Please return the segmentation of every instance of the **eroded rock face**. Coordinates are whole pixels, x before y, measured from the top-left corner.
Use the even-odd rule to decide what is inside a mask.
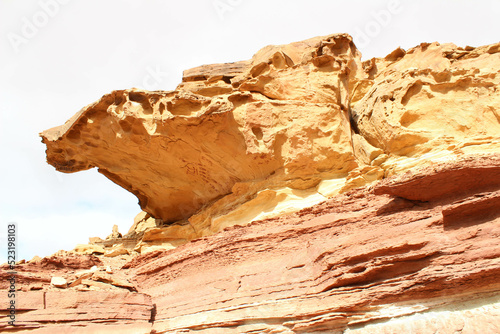
[[[138,197],[142,210],[125,236],[115,231],[105,240],[93,237],[90,245],[79,245],[74,253],[19,265],[21,290],[27,293],[74,293],[77,299],[91,291],[113,301],[124,294],[132,301],[120,313],[117,327],[110,327],[116,319],[106,312],[102,330],[120,330],[121,325],[139,326],[136,332],[172,333],[193,331],[207,333],[261,332],[288,333],[500,332],[499,238],[500,212],[500,143],[499,84],[500,44],[461,48],[451,44],[425,43],[408,50],[397,49],[385,57],[363,62],[349,35],[337,34],[285,45],[264,47],[250,60],[226,64],[205,65],[184,72],[183,81],[174,92],[132,90],[114,91],[80,111],[64,125],[41,133],[47,148],[47,161],[62,172],[74,172],[95,167],[103,174]],[[50,330],[47,319],[55,315],[70,325],[91,329],[98,314],[91,313],[83,322],[70,316],[73,305],[46,304],[41,316],[36,316],[38,308],[27,309],[25,325]],[[95,269],[77,272],[59,264],[67,263],[80,268],[78,258]],[[63,291],[49,284],[54,275],[68,281]]]
[[[154,251],[134,257],[110,258],[103,255],[62,255],[18,265],[17,270],[25,278],[19,282],[21,312],[18,316],[21,329],[37,328],[41,331],[70,330],[77,332],[190,333],[434,333],[496,333],[500,331],[500,283],[497,278],[500,273],[500,183],[500,154],[491,154],[444,163],[394,176],[370,186],[356,189],[294,214],[228,228],[215,235],[198,239],[174,249]],[[64,277],[70,285],[63,291],[50,285],[49,275]],[[479,172],[481,176],[475,184],[470,181]],[[72,263],[74,271],[59,263]],[[0,328],[12,329],[0,320]]]
[[[241,183],[266,180],[254,193],[274,184],[284,186],[289,184],[298,189],[309,188],[318,183],[321,174],[345,174],[357,166],[350,142],[350,131],[346,97],[350,79],[349,70],[360,58],[349,36],[337,35],[326,38],[319,38],[293,46],[294,54],[290,60],[279,47],[259,53],[252,61],[237,65],[206,66],[200,75],[188,71],[183,84],[174,92],[116,91],[84,109],[65,125],[42,133],[43,140],[47,145],[47,161],[62,172],[73,172],[95,167],[102,173],[137,196],[143,210],[166,222],[173,222],[188,218],[206,204],[232,192],[234,186]],[[221,84],[229,87],[228,93],[213,96],[197,86],[201,77],[203,85]],[[321,48],[330,61],[319,67],[313,64],[314,54],[322,43],[330,43]],[[233,79],[242,83],[229,84]],[[312,83],[304,86],[305,79]]]
[[[8,324],[9,311],[6,307],[12,300],[6,292],[9,288],[9,280],[12,276],[9,266],[3,264],[0,269],[0,288],[3,292],[0,296],[1,313],[0,324],[0,332],[61,333],[150,333],[155,312],[155,307],[149,295],[137,292],[135,285],[128,281],[128,272],[120,269],[127,260],[123,258],[110,258],[103,255],[99,257],[93,255],[73,254],[61,251],[55,255],[41,259],[37,258],[16,266],[15,285],[17,290],[15,294],[16,319],[14,328]]]
[[[131,334],[144,333],[150,333],[152,325],[151,318],[153,307],[150,297],[143,294],[123,292],[89,291],[84,292],[74,291],[52,291],[48,292],[42,291],[21,291],[17,293],[16,304],[18,312],[14,328],[2,320],[0,322],[0,330],[7,332],[54,333],[127,333]],[[0,299],[2,304],[10,302],[3,293]]]
[[[172,248],[196,238],[216,233],[227,227],[296,211],[323,201],[335,195],[417,166],[464,156],[499,151],[500,117],[498,110],[498,66],[500,59],[499,44],[475,48],[460,48],[450,44],[426,43],[409,50],[397,49],[386,57],[361,62],[361,55],[347,34],[337,34],[280,46],[268,46],[258,52],[251,60],[225,64],[207,65],[185,71],[183,81],[174,92],[149,92],[135,89],[113,92],[84,108],[64,125],[41,133],[47,147],[47,161],[62,172],[74,172],[95,167],[110,179],[136,195],[142,209],[157,222],[142,222],[121,241],[131,251],[145,252],[158,248]]]
[[[395,156],[417,156],[431,152],[449,156],[473,153],[499,152],[500,115],[498,108],[500,101],[498,92],[500,80],[498,73],[498,65],[500,61],[500,45],[496,44],[482,47],[461,49],[452,44],[424,43],[407,51],[399,49],[382,59],[374,59],[364,64],[368,77],[358,83],[357,90],[351,102],[352,113],[359,132],[369,143]],[[381,166],[390,172],[399,171],[392,158]]]

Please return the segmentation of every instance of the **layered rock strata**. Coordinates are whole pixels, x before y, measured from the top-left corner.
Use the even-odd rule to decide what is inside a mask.
[[[123,235],[115,228],[107,239],[91,238],[90,245],[79,245],[72,253],[62,252],[51,257],[18,264],[18,327],[8,326],[5,315],[0,320],[0,331],[67,332],[199,333],[436,333],[500,332],[500,248],[498,244],[500,217],[500,141],[499,84],[500,44],[463,48],[450,44],[425,43],[408,50],[398,48],[385,57],[363,61],[350,36],[337,34],[279,46],[267,46],[248,61],[203,66],[185,71],[182,82],[174,92],[131,89],[113,92],[84,108],[63,125],[40,134],[47,147],[47,161],[59,171],[70,173],[95,167],[109,179],[135,194],[143,211],[137,215],[129,232]],[[1,271],[0,289],[8,289],[6,271]]]
[[[435,166],[387,180],[372,187],[353,191],[293,215],[253,223],[246,227],[235,227],[210,238],[201,239],[169,252],[162,251],[138,258],[125,267],[134,268],[138,286],[151,295],[158,308],[153,329],[163,333],[187,330],[211,333],[257,332],[292,333],[334,332],[373,333],[497,332],[500,328],[500,243],[500,155]],[[198,286],[195,296],[188,291],[190,286]],[[444,310],[450,313],[439,316],[433,313]],[[404,322],[387,320],[406,317]]]
[[[173,91],[116,90],[83,109],[62,126],[41,133],[47,147],[47,161],[61,172],[74,172],[95,167],[108,178],[136,195],[143,210],[131,231],[123,238],[96,244],[104,248],[120,243],[129,252],[144,252],[175,247],[194,239],[216,233],[229,226],[240,225],[309,207],[335,195],[418,166],[477,153],[499,152],[500,124],[498,85],[499,44],[461,48],[451,44],[425,43],[406,51],[399,48],[383,58],[376,58],[363,62],[350,36],[342,33],[280,46],[269,46],[259,51],[251,60],[225,64],[207,65],[185,71],[182,83]]]
[[[0,275],[0,288],[3,292],[0,296],[0,332],[59,333],[150,333],[152,328],[152,316],[156,311],[149,295],[137,292],[135,285],[129,282],[127,272],[120,269],[127,260],[119,259],[99,258],[93,255],[71,254],[60,252],[52,256],[41,259],[37,258],[25,263],[19,263],[15,268],[15,298],[10,298],[6,291],[10,290],[9,280],[12,276],[9,266],[3,264]],[[16,318],[15,326],[9,326],[9,310],[4,306],[10,304],[13,299],[15,303]]]
[[[131,282],[137,292],[109,286],[72,285],[62,292],[44,281],[38,291],[28,291],[40,282],[43,269],[73,281],[71,268],[56,265],[64,260],[64,255],[18,266],[20,272],[30,272],[20,285],[21,299],[30,300],[18,317],[20,324],[16,329],[39,328],[39,332],[70,328],[75,333],[118,331],[140,333],[448,333],[496,333],[500,331],[500,243],[500,154],[491,154],[413,170],[387,179],[367,187],[356,189],[294,214],[255,222],[245,226],[229,227],[215,235],[198,239],[171,250],[160,250],[115,262],[112,273]],[[77,269],[94,265],[99,268],[118,259],[101,256],[66,255],[73,264],[78,257],[84,259]],[[13,330],[0,321],[0,328]]]

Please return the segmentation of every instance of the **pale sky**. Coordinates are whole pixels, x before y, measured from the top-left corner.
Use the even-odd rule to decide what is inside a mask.
[[[116,223],[121,232],[126,233],[140,209],[134,196],[99,174],[95,170],[70,174],[57,173],[45,160],[45,147],[38,136],[41,131],[62,124],[83,107],[113,90],[132,88],[172,90],[181,82],[182,71],[199,65],[243,60],[248,59],[261,48],[270,44],[284,44],[317,36],[345,32],[350,33],[365,59],[384,56],[399,46],[406,49],[424,42],[452,42],[460,46],[477,46],[500,42],[500,0],[366,1],[309,0],[305,1],[281,0],[204,0],[194,1],[126,0],[0,0],[0,134],[1,160],[0,263],[6,262],[6,243],[7,223],[16,222],[18,226],[18,259],[31,259],[34,255],[47,256],[61,249],[70,250],[78,243],[86,243],[91,236],[106,237]]]

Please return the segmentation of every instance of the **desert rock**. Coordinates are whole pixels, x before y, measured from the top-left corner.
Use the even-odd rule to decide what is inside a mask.
[[[447,332],[457,328],[466,333],[482,326],[492,332],[499,330],[500,286],[496,278],[500,272],[500,247],[497,241],[500,221],[500,184],[482,183],[470,188],[468,177],[475,169],[490,166],[482,170],[485,178],[494,180],[500,166],[500,155],[442,164],[414,171],[403,178],[394,177],[379,186],[354,190],[293,215],[256,222],[244,227],[234,227],[208,238],[200,239],[171,251],[159,251],[155,254],[139,256],[126,266],[134,270],[139,291],[150,294],[157,305],[156,319],[153,328],[159,332],[190,330],[210,333],[210,328],[217,328],[220,333],[239,331],[307,333],[326,332],[382,333],[416,331],[420,333]],[[455,186],[464,190],[442,195],[439,190],[447,185],[449,173],[456,173]],[[412,190],[413,196],[386,195],[396,190],[402,195],[404,187]],[[419,181],[422,187],[415,187],[409,180]],[[195,295],[188,287],[197,285]],[[451,323],[460,320],[461,325]],[[427,201],[415,199],[426,197]],[[434,193],[440,196],[427,197]]]
[[[101,316],[103,330],[120,329],[127,324],[144,332],[165,333],[187,332],[208,333],[288,333],[499,332],[500,288],[500,249],[498,245],[500,194],[500,140],[499,87],[500,43],[479,47],[459,47],[452,44],[425,43],[407,50],[398,48],[385,57],[363,61],[350,35],[336,34],[284,45],[264,47],[249,60],[225,64],[204,65],[186,71],[176,91],[146,91],[135,89],[114,91],[86,107],[61,126],[40,133],[47,150],[47,161],[59,171],[69,173],[94,168],[136,196],[142,209],[128,233],[122,236],[115,227],[107,240],[92,238],[92,245],[19,266],[19,283],[24,289],[41,284],[42,290],[29,293],[68,293],[86,309],[99,297],[109,304],[122,299]],[[97,311],[92,310],[80,320],[63,301],[46,304],[40,317],[38,304],[19,317],[25,326],[50,329],[49,315],[65,321],[68,326],[82,320],[82,329],[96,327]],[[68,277],[71,286],[62,292],[49,285],[50,276]],[[99,269],[77,276],[68,270],[72,264],[77,271],[113,266],[112,274]]]
[[[480,170],[485,180],[496,180],[500,165],[500,155],[492,154],[437,164],[388,178],[372,186],[355,189],[293,214],[228,228],[214,235],[196,240],[171,250],[158,250],[134,257],[111,274],[105,273],[104,266],[83,272],[81,284],[57,295],[46,285],[29,295],[21,294],[19,328],[62,329],[64,325],[49,323],[46,319],[64,319],[65,329],[78,325],[81,330],[91,330],[98,324],[101,331],[139,328],[146,333],[168,333],[196,331],[201,333],[268,332],[299,333],[375,333],[414,332],[423,333],[448,332],[468,333],[479,330],[494,333],[499,331],[500,287],[497,277],[500,273],[500,247],[498,243],[500,227],[500,184],[492,182],[471,183],[469,177]],[[44,269],[41,264],[20,265],[19,269],[25,276],[19,285],[33,285],[40,277],[30,274]],[[450,174],[454,181],[451,186],[462,190],[444,193],[439,190],[449,186]],[[59,267],[60,275],[69,274],[67,267]],[[46,307],[36,303],[38,298],[47,300]],[[103,261],[117,260],[100,255]],[[30,304],[25,304],[25,296],[30,296]]]
[[[18,312],[16,322],[15,331],[29,331],[35,333],[117,333],[115,332],[135,334],[151,332],[151,325],[150,321],[153,308],[150,297],[142,294],[119,291],[86,291],[82,292],[64,290],[66,291],[39,291],[19,292],[16,304]],[[0,330],[12,332],[12,326],[7,327],[7,323],[2,319],[0,323]],[[7,301],[6,294],[1,294],[0,299],[2,305]]]
[[[342,33],[280,46],[269,46],[261,50],[250,60],[235,63],[207,65],[185,71],[182,83],[172,92],[129,90],[112,92],[79,112],[64,125],[41,133],[47,147],[47,161],[61,172],[74,172],[95,167],[114,182],[135,194],[144,212],[131,229],[128,249],[145,250],[151,247],[176,247],[196,238],[213,234],[225,228],[296,211],[316,204],[338,194],[414,167],[477,153],[497,152],[500,144],[497,88],[499,84],[497,70],[500,54],[498,44],[464,49],[451,44],[425,43],[408,50],[397,49],[387,56],[363,62],[350,36]],[[118,238],[118,231],[109,237]]]
[[[129,254],[129,252],[123,245],[119,244],[119,245],[114,246],[110,249],[105,252],[104,255],[108,257],[114,257],[116,256]]]
[[[119,232],[118,227],[117,225],[113,225],[112,232],[106,239],[108,240],[111,239],[115,239],[122,238],[122,234]]]
[[[80,244],[75,247],[73,251],[77,253],[84,254],[101,254],[105,253],[105,249],[102,247],[98,245],[94,244],[90,243],[92,244]]]
[[[51,280],[51,285],[52,285],[59,288],[65,288],[67,287],[67,283],[66,279],[65,279],[61,277],[52,277]]]

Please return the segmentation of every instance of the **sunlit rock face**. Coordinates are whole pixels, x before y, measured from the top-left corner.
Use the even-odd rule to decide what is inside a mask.
[[[195,240],[175,248],[149,246],[145,254],[111,256],[101,248],[100,255],[69,254],[64,252],[42,259],[36,259],[17,265],[17,326],[8,325],[6,316],[0,319],[0,332],[66,333],[312,333],[496,333],[500,332],[500,242],[500,153],[464,157],[392,176],[369,186],[355,189],[298,212],[245,225],[228,227],[216,234]],[[146,230],[143,238],[167,238],[166,230],[150,228],[157,223],[147,213],[136,217],[134,231]],[[9,266],[5,264],[0,272],[0,289],[5,292],[9,287]],[[57,287],[50,283],[55,276],[68,283]],[[0,294],[0,305],[8,305],[8,294]]]
[[[500,114],[498,107],[500,103],[498,65],[500,61],[500,45],[496,44],[477,48],[458,48],[452,44],[425,43],[407,51],[399,49],[382,59],[372,59],[364,64],[368,77],[364,80],[358,83],[359,92],[355,92],[351,102],[352,115],[359,132],[368,142],[390,154],[392,159],[388,159],[381,167],[390,172],[399,171],[397,160],[401,157],[420,157],[433,154],[451,157],[473,153],[499,152]]]
[[[396,49],[385,57],[363,61],[349,34],[336,34],[285,45],[264,47],[249,60],[225,64],[205,65],[185,71],[182,82],[175,91],[146,91],[135,89],[115,91],[83,109],[62,126],[45,131],[41,135],[47,147],[47,161],[61,172],[74,172],[95,167],[111,180],[136,195],[147,219],[136,223],[122,241],[132,251],[145,252],[160,248],[173,248],[199,237],[211,235],[233,225],[245,225],[253,221],[281,215],[312,206],[336,195],[412,168],[471,155],[498,152],[500,145],[499,81],[498,66],[500,59],[499,44],[461,48],[452,44],[424,43],[410,50]]]
[[[120,90],[111,93],[83,109],[63,125],[40,134],[47,147],[47,161],[59,171],[69,173],[96,167],[106,177],[136,195],[143,211],[136,216],[128,233],[120,234],[116,227],[107,239],[91,238],[89,245],[78,245],[75,250],[18,265],[19,326],[13,327],[0,320],[0,331],[174,333],[500,333],[500,245],[500,102],[499,93],[500,44],[462,48],[451,44],[425,43],[408,50],[396,49],[385,57],[363,61],[350,36],[337,34],[280,46],[265,46],[251,60],[202,66],[185,71],[181,84],[173,91]],[[7,289],[7,272],[2,270],[0,288]],[[55,278],[64,283],[54,286]]]

